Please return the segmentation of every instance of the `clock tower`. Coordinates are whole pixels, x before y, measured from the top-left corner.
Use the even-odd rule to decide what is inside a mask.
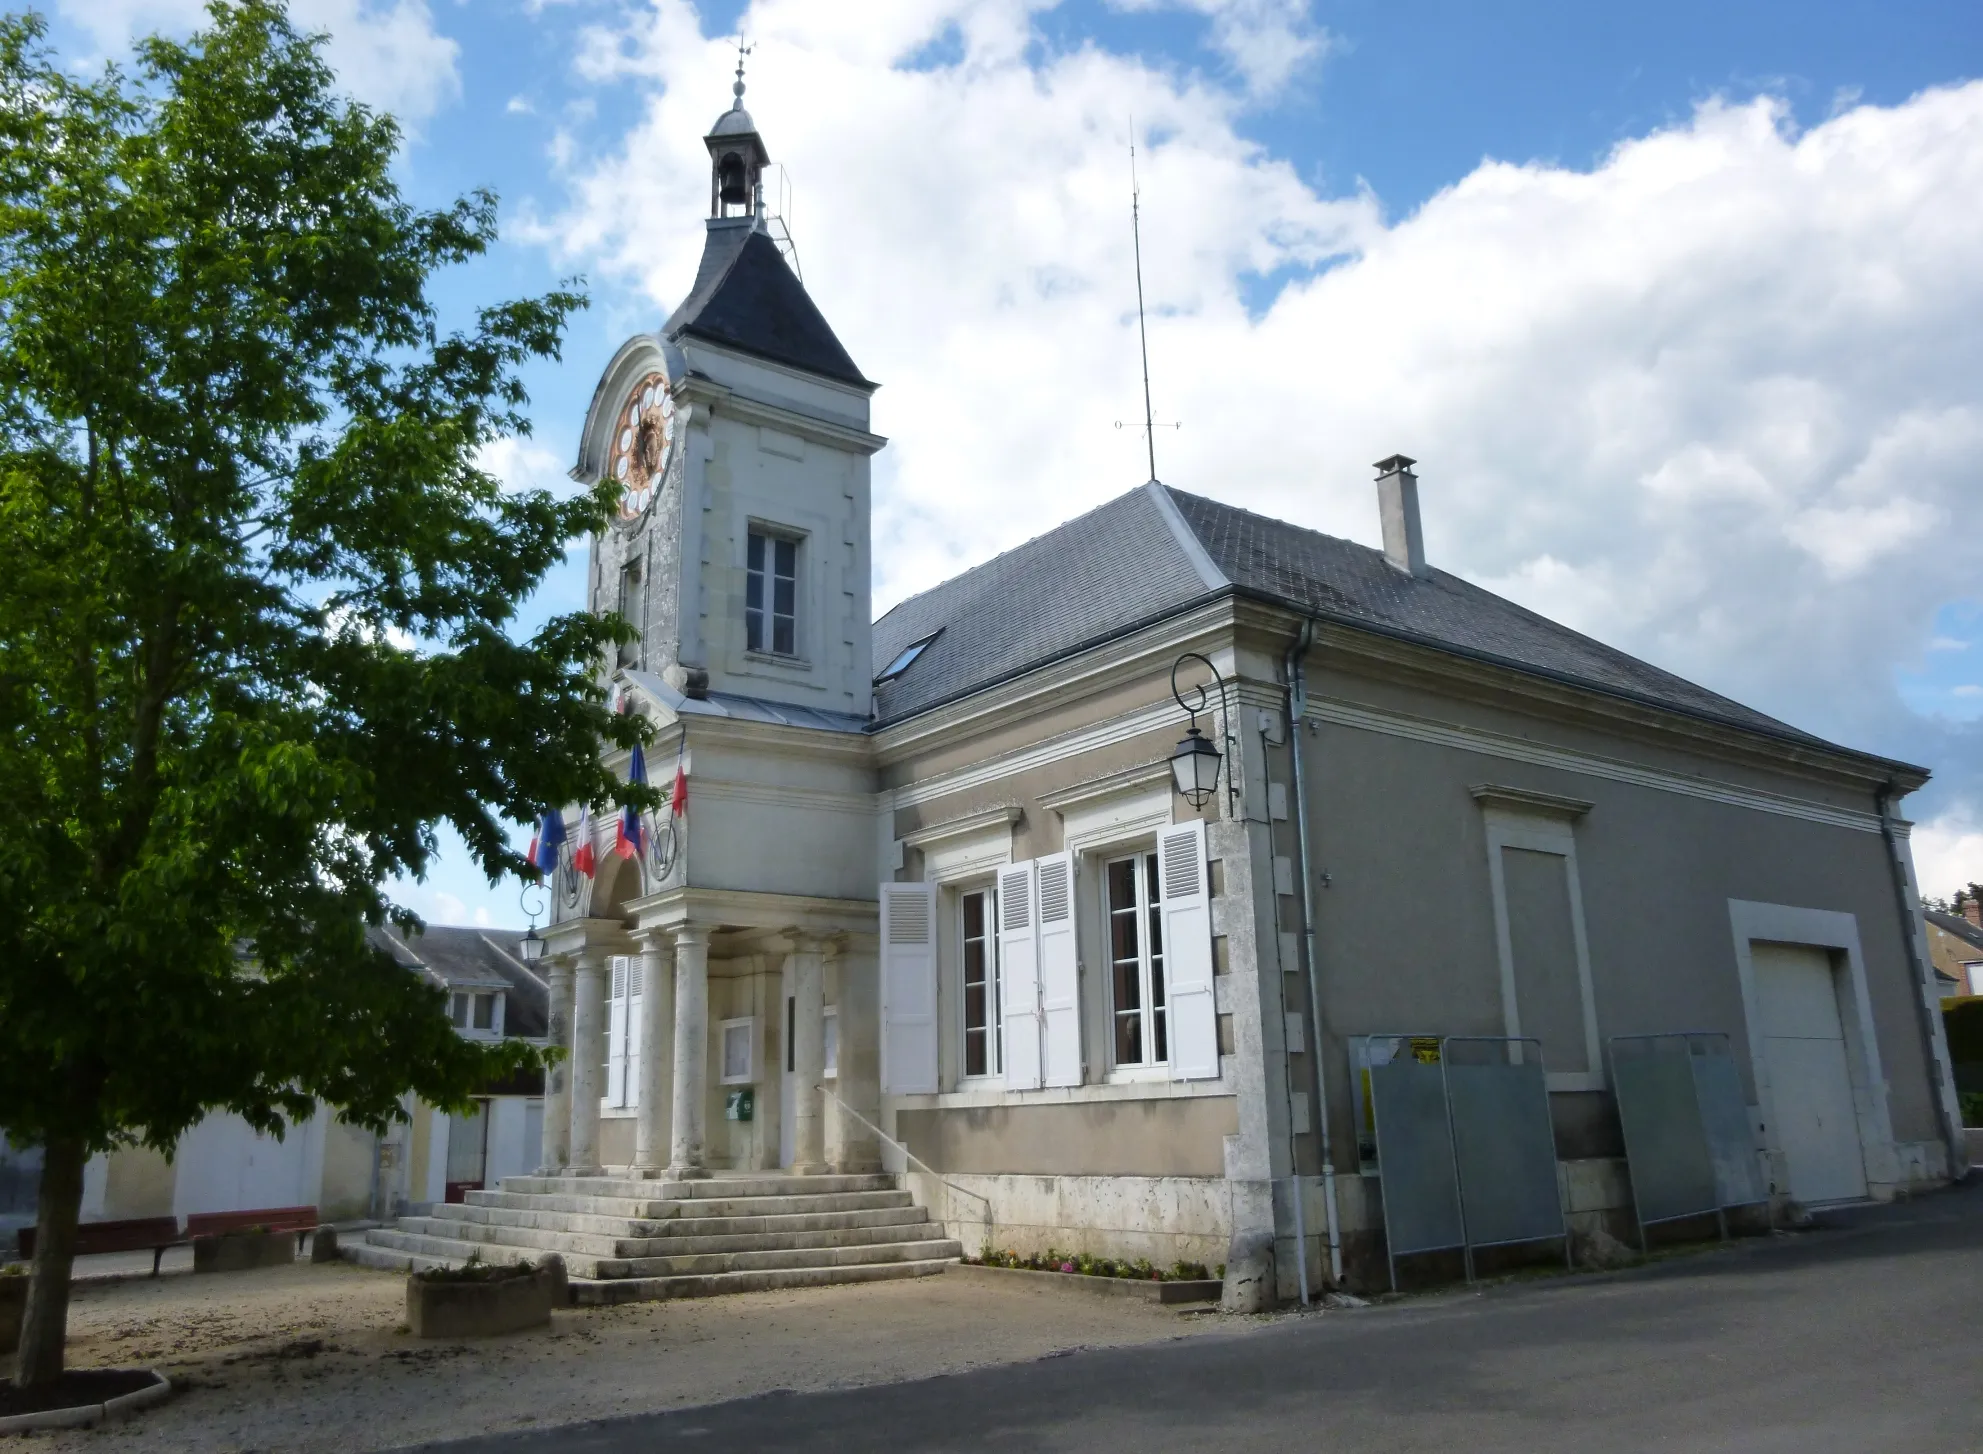
[[[610,477],[620,489],[618,510],[590,551],[589,605],[623,615],[640,634],[605,665],[610,674],[663,699],[716,700],[735,697],[864,719],[870,711],[870,458],[886,442],[868,431],[871,384],[844,349],[768,229],[761,177],[770,155],[743,101],[741,66],[733,103],[704,138],[711,162],[711,197],[704,254],[688,293],[659,331],[627,339],[604,371],[588,413],[572,478],[587,483]]]

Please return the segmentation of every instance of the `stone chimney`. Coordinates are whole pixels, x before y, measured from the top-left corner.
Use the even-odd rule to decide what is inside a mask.
[[[1983,901],[1976,893],[1972,892],[1964,896],[1959,896],[1961,914],[1970,924],[1983,929]]]
[[[1375,464],[1379,473],[1377,483],[1385,556],[1394,567],[1420,579],[1430,579],[1432,573],[1426,562],[1421,529],[1417,479],[1412,470],[1415,460],[1398,453]]]

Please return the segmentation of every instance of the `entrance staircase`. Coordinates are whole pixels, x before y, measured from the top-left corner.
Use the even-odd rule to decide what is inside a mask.
[[[891,1175],[793,1176],[757,1173],[686,1182],[599,1177],[512,1177],[497,1190],[468,1191],[465,1204],[443,1204],[341,1246],[342,1256],[361,1265],[401,1271],[534,1259],[550,1251],[563,1256],[576,1304],[601,1304],[896,1279],[937,1273],[961,1256],[961,1249]]]

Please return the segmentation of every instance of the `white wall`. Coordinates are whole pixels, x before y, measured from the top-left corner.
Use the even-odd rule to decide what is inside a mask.
[[[525,1175],[535,1170],[541,1153],[542,1099],[507,1096],[491,1099],[485,1175],[485,1186],[494,1187],[505,1177]]]
[[[325,1133],[328,1113],[320,1109],[310,1120],[290,1128],[283,1139],[259,1135],[236,1115],[210,1115],[183,1136],[177,1152],[173,1213],[181,1219],[195,1213],[234,1211],[318,1204],[321,1192]]]

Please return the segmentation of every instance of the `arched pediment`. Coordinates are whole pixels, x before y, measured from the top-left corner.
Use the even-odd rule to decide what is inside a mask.
[[[650,373],[661,373],[672,383],[681,380],[686,368],[680,349],[657,334],[636,334],[621,345],[605,368],[591,400],[580,435],[577,459],[569,472],[571,479],[589,487],[601,478],[607,466],[621,402],[637,382]]]

